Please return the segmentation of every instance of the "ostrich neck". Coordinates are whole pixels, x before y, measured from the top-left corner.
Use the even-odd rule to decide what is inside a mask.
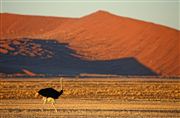
[[[63,90],[63,82],[61,78],[61,90]]]
[[[62,85],[60,91],[64,89],[63,88]]]

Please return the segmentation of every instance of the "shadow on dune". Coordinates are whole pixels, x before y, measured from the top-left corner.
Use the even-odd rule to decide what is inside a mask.
[[[79,75],[80,73],[95,74],[105,74],[126,75],[158,75],[150,69],[145,66],[132,57],[117,59],[118,60],[100,61],[91,61],[83,60],[75,56],[74,57],[75,52],[69,48],[67,44],[62,43],[64,44],[59,43],[54,40],[47,40],[49,41],[42,40],[38,40],[38,39],[34,40],[28,39],[29,40],[33,43],[35,44],[42,45],[42,48],[47,50],[53,53],[51,58],[43,58],[39,56],[32,57],[19,55],[13,56],[10,54],[0,54],[0,72],[7,73],[9,74],[19,72],[23,69],[27,69],[35,73],[51,75]],[[46,56],[46,53],[42,55]],[[22,39],[25,40],[27,39]]]

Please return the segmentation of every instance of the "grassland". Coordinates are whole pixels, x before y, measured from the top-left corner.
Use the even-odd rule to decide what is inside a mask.
[[[151,117],[157,118],[161,117],[176,118],[180,117],[180,79],[167,79],[147,78],[149,79],[141,78],[111,78],[105,79],[93,78],[89,79],[83,78],[84,79],[74,78],[65,78],[63,83],[64,93],[57,101],[56,107],[58,108],[58,112],[55,114],[50,104],[44,105],[45,109],[43,112],[41,111],[42,105],[41,97],[35,98],[35,93],[40,89],[46,87],[53,87],[60,90],[60,85],[59,78],[51,78],[47,79],[41,78],[22,78],[24,79],[18,78],[20,79],[0,79],[0,116],[3,117],[56,117],[89,118],[102,118],[106,117],[119,118],[123,117],[124,118],[142,118],[146,117],[153,118]]]

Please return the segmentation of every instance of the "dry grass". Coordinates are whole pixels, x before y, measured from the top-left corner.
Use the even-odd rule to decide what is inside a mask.
[[[180,80],[176,79],[171,80],[169,79],[140,79],[136,78],[130,79],[125,78],[117,79],[80,79],[70,78],[64,79],[64,88],[65,92],[57,101],[56,108],[57,106],[58,111],[56,114],[49,103],[44,106],[44,111],[41,111],[42,107],[42,103],[41,99],[34,99],[34,95],[36,91],[42,88],[47,87],[53,87],[57,89],[60,88],[60,83],[58,78],[44,79],[33,79],[25,78],[23,79],[0,79],[0,117],[5,118],[36,118],[40,117],[57,118],[118,118],[179,118],[180,108]]]
[[[101,79],[74,79],[66,78],[68,79],[64,79],[64,93],[63,98],[69,98],[90,99],[110,99],[131,100],[151,100],[158,101],[156,100],[175,101],[180,100],[180,80],[176,79],[177,80],[169,80],[143,79],[145,80],[139,79],[141,80],[135,79]],[[61,88],[60,87],[59,79],[57,78],[45,79],[31,79],[25,78],[27,79],[14,80],[16,79],[1,79],[0,82],[0,99],[32,99],[37,91],[42,88],[49,87],[53,87],[57,89]]]
[[[179,103],[168,102],[136,101],[128,101],[110,100],[112,101],[103,100],[99,101],[95,100],[87,100],[71,99],[67,99],[59,98],[56,105],[58,111],[56,114],[54,111],[50,105],[51,104],[46,104],[44,107],[44,111],[41,111],[42,107],[43,107],[41,102],[40,99],[36,99],[6,100],[0,100],[0,116],[3,118],[3,117],[8,118],[34,118],[38,117],[49,118],[178,118],[180,117],[179,113],[180,111],[177,109],[180,109]]]

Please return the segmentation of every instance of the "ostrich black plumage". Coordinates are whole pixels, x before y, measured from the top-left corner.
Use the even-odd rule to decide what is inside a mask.
[[[41,94],[39,95],[43,96],[47,98],[52,97],[50,98],[58,99],[60,95],[64,94],[63,93],[63,90],[60,91],[60,92],[52,88],[45,88],[40,90],[39,89],[38,94]]]
[[[47,103],[48,102],[52,104],[56,112],[57,112],[57,110],[54,104],[55,104],[55,100],[59,98],[63,93],[63,85],[62,78],[60,79],[61,85],[61,89],[62,90],[58,91],[52,88],[47,88],[41,89],[37,92],[35,96],[37,97],[39,95],[43,96],[43,104]]]

